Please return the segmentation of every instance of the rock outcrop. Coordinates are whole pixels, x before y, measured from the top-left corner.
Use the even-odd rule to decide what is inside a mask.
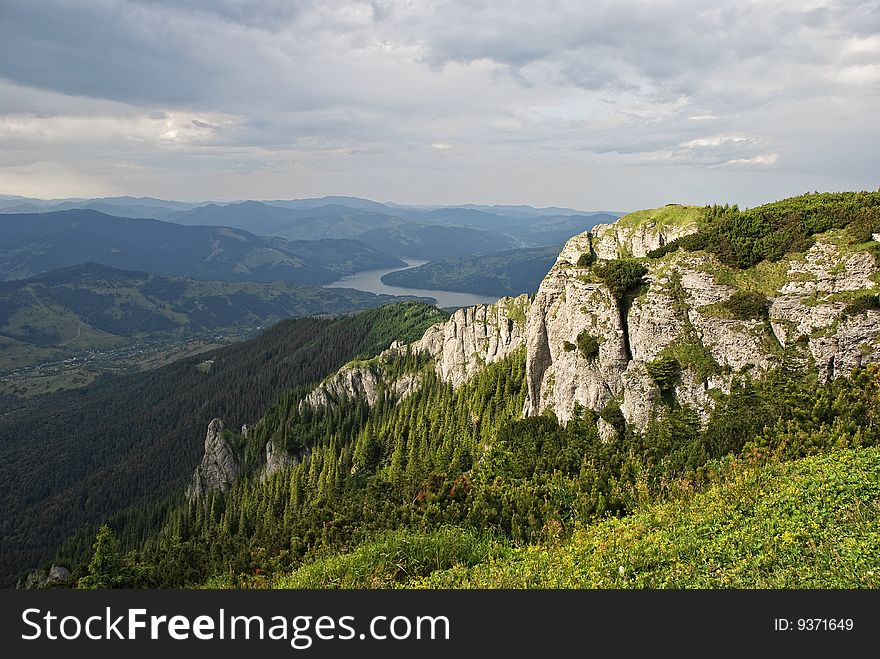
[[[208,426],[204,446],[204,455],[201,462],[196,469],[186,492],[188,498],[197,498],[206,496],[211,491],[227,491],[241,470],[241,464],[235,448],[231,442],[232,435],[224,431],[224,426],[221,419],[213,419]]]
[[[530,301],[526,294],[514,298],[506,297],[491,305],[480,305],[458,310],[445,322],[429,328],[421,340],[412,345],[415,350],[425,352],[436,359],[436,371],[443,381],[450,382],[455,389],[465,382],[484,366],[500,360],[525,344],[526,326],[526,316]]]
[[[651,219],[647,219],[632,226],[626,226],[627,221],[596,225],[591,232],[593,251],[599,259],[612,260],[623,256],[644,257],[651,251],[661,247],[676,239],[697,232],[696,223],[666,224]]]
[[[777,364],[786,346],[801,339],[823,378],[839,377],[868,362],[880,361],[880,312],[871,310],[851,317],[843,316],[846,296],[876,288],[877,263],[867,251],[846,254],[840,247],[820,240],[801,258],[792,259],[781,273],[779,288],[769,291],[769,321],[733,319],[719,310],[738,289],[736,284],[718,280],[726,269],[710,256],[678,251],[661,259],[643,261],[648,269],[643,288],[623,309],[580,256],[591,252],[599,259],[613,259],[623,254],[638,257],[696,229],[696,225],[681,224],[658,227],[651,222],[633,226],[625,221],[595,228],[593,234],[581,234],[570,239],[540,287],[527,317],[527,399],[524,415],[537,415],[550,408],[563,423],[570,419],[576,404],[598,411],[610,404],[619,406],[628,424],[644,430],[662,394],[649,375],[648,364],[664,356],[676,358],[682,370],[672,393],[679,402],[695,409],[706,422],[713,405],[713,390],[728,392],[732,378],[747,371],[758,375]],[[586,333],[598,342],[598,354],[585,355],[576,347],[580,333]],[[611,434],[610,428],[603,428],[603,437]],[[768,290],[768,281],[758,283]]]
[[[375,365],[369,364],[344,367],[309,393],[300,404],[300,408],[308,408],[313,410],[324,409],[332,409],[341,401],[352,399],[362,399],[370,406],[374,405],[379,395],[379,386],[381,378],[381,370]]]
[[[33,570],[22,580],[19,581],[16,586],[17,589],[37,589],[59,587],[71,587],[69,583],[72,575],[69,569],[63,566],[52,565],[48,571],[44,568]]]
[[[264,477],[286,468],[299,460],[295,456],[291,456],[287,451],[280,447],[276,447],[274,441],[270,439],[267,443],[265,449],[265,458]]]
[[[866,363],[880,361],[880,347],[877,342],[880,325],[880,312],[872,310],[850,317],[844,317],[845,302],[838,298],[843,294],[861,292],[876,288],[872,278],[877,268],[872,255],[865,252],[846,254],[836,245],[819,242],[809,250],[802,261],[791,262],[787,271],[787,280],[773,301],[770,314],[773,331],[782,346],[806,339],[809,351],[823,378],[834,378],[841,374],[848,374],[856,367]]]
[[[403,373],[389,379],[382,365],[408,351],[426,354],[435,360],[435,371],[442,380],[457,388],[486,365],[500,360],[525,344],[527,310],[530,303],[527,294],[515,298],[506,297],[491,305],[478,305],[457,310],[448,320],[430,327],[420,340],[410,345],[404,345],[396,341],[375,359],[345,366],[309,393],[300,404],[301,409],[331,409],[344,400],[361,399],[370,407],[375,404],[383,390],[401,400],[420,386],[421,379],[418,373]]]

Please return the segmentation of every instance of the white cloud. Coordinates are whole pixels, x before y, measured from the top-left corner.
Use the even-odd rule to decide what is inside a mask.
[[[762,154],[748,158],[739,158],[728,161],[724,164],[733,165],[756,165],[769,166],[775,164],[778,159],[778,154]]]

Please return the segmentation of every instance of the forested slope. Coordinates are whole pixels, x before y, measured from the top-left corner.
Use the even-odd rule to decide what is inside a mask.
[[[401,303],[338,318],[307,318],[281,322],[253,340],[176,362],[163,368],[132,375],[105,377],[82,389],[39,397],[5,410],[0,417],[0,526],[0,573],[7,584],[16,572],[48,559],[65,538],[79,528],[134,505],[146,505],[184,485],[201,457],[207,423],[214,417],[224,417],[233,428],[259,420],[279,393],[316,382],[354,357],[374,355],[396,339],[413,340],[444,315],[435,308],[416,303]]]

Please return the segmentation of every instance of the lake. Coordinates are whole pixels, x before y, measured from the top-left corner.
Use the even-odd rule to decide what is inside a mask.
[[[438,307],[466,307],[481,304],[490,304],[498,301],[498,296],[474,294],[450,291],[409,288],[386,285],[381,281],[381,277],[391,272],[417,267],[426,263],[426,261],[403,259],[408,265],[404,268],[396,268],[362,271],[343,278],[325,286],[332,288],[350,288],[373,293],[399,296],[406,295],[436,298]]]

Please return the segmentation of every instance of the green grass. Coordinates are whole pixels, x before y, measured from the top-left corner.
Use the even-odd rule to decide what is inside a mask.
[[[723,482],[687,499],[660,504],[625,518],[607,520],[580,531],[562,545],[519,548],[473,567],[459,566],[408,581],[407,586],[438,588],[880,588],[880,448],[837,451],[839,452],[758,468],[750,467],[741,462],[733,462]]]
[[[452,527],[448,527],[432,533],[392,532],[378,540],[361,546],[349,554],[334,555],[320,559],[278,579],[272,587],[288,589],[367,588],[389,588],[411,579],[458,566],[469,567],[506,554],[506,545],[492,537]]]
[[[669,226],[684,227],[698,224],[705,212],[704,207],[671,204],[664,207],[637,211],[630,213],[617,220],[616,225],[621,228],[634,228],[649,222],[654,222],[657,231]]]
[[[752,267],[745,269],[737,269],[720,263],[713,259],[711,265],[707,264],[708,272],[713,275],[717,283],[734,287],[740,290],[745,290],[763,293],[770,297],[775,297],[784,284],[796,278],[788,275],[789,262],[785,260],[779,261],[763,261]]]

